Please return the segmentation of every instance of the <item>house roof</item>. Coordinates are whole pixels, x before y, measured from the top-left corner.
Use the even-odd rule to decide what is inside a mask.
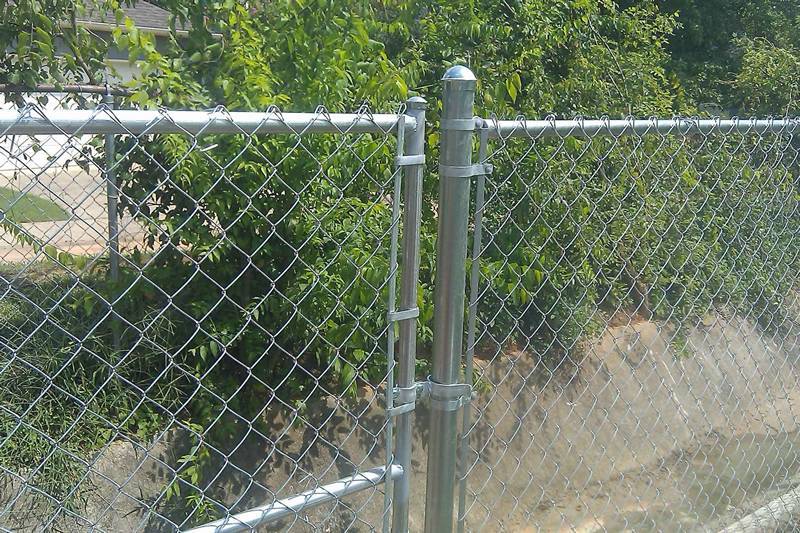
[[[133,6],[121,6],[124,15],[132,20],[136,27],[141,30],[153,30],[157,33],[168,33],[170,26],[171,16],[169,12],[155,5],[143,0],[137,0]],[[76,17],[77,24],[100,31],[109,31],[117,26],[116,18],[114,12],[91,8]]]

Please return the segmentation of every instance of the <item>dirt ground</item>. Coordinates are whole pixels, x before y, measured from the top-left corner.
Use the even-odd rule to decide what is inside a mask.
[[[705,445],[693,451],[680,453],[640,472],[630,472],[610,480],[592,484],[579,494],[566,495],[551,507],[542,511],[535,519],[540,530],[589,532],[600,531],[718,531],[800,484],[800,434],[761,435],[751,434],[725,439],[711,437]]]
[[[546,531],[642,531],[711,530],[731,523],[798,484],[800,401],[797,337],[789,335],[771,339],[745,321],[712,316],[688,336],[692,355],[677,357],[670,345],[671,329],[647,321],[609,329],[588,351],[587,358],[572,375],[537,380],[537,361],[527,353],[507,353],[483,364],[484,378],[493,385],[494,394],[477,399],[475,416],[479,418],[471,438],[472,466],[467,482],[466,525],[471,530]]]
[[[608,329],[590,348],[578,372],[564,379],[541,379],[531,354],[510,352],[483,364],[485,386],[474,401],[475,427],[471,434],[465,505],[467,531],[717,531],[800,483],[800,369],[798,345],[794,337],[769,338],[748,322],[715,316],[689,335],[693,355],[677,357],[670,347],[671,330],[651,321]],[[281,411],[269,410],[270,436],[243,428],[236,449],[220,457],[213,497],[238,511],[266,503],[348,475],[355,467],[369,469],[385,462],[381,429],[385,420],[380,397],[365,397],[357,408],[333,403],[310,410],[301,423]],[[185,448],[172,430],[146,447],[119,441],[95,459],[85,493],[87,502],[75,527],[107,531],[168,531],[186,518],[160,501]],[[290,531],[368,531],[381,528],[383,494],[375,489],[305,513],[279,526]],[[410,529],[415,532],[423,529],[427,446],[430,413],[423,401],[415,410]],[[14,522],[14,505],[0,517],[0,523],[36,532],[36,525]]]

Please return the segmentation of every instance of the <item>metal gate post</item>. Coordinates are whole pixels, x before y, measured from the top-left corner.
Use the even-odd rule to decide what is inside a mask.
[[[443,79],[438,210],[438,225],[434,306],[434,334],[430,400],[431,408],[426,492],[425,533],[449,533],[453,531],[454,497],[456,470],[458,412],[463,386],[458,383],[462,353],[466,276],[466,265],[470,188],[470,177],[475,175],[472,165],[472,144],[474,125],[473,111],[476,81],[474,74],[465,66],[453,66],[445,74]]]
[[[119,248],[118,207],[118,186],[116,176],[116,156],[115,137],[113,133],[105,135],[105,168],[104,177],[106,182],[107,208],[109,263],[109,271],[112,284],[112,300],[116,299],[118,290],[120,261]],[[119,352],[121,348],[121,324],[119,315],[115,312],[113,302],[111,308],[112,320],[111,325],[114,351]],[[107,109],[114,111],[114,96],[108,92],[104,96],[103,101]]]
[[[402,271],[400,295],[400,313],[409,313],[409,318],[399,322],[399,349],[396,405],[402,410],[404,406],[413,407],[416,399],[415,369],[416,365],[417,303],[417,288],[419,280],[420,250],[420,234],[425,143],[425,112],[427,104],[423,97],[413,97],[406,102],[406,114],[416,119],[417,129],[405,134],[404,157],[404,191],[403,195],[404,215],[402,258]],[[395,463],[403,467],[404,475],[395,480],[392,521],[392,532],[403,533],[408,531],[412,442],[411,410],[407,410],[398,415],[396,427],[396,448]]]

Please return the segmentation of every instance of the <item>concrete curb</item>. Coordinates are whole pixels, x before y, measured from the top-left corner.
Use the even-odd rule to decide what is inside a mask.
[[[796,487],[788,492],[771,501],[767,504],[720,531],[720,533],[736,533],[754,531],[773,531],[785,525],[800,512],[800,487]]]

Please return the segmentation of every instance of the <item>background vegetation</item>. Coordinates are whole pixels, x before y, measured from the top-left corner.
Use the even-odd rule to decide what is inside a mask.
[[[118,140],[124,209],[150,228],[148,244],[126,258],[122,282],[113,287],[98,264],[57,304],[51,298],[76,275],[72,266],[32,283],[9,275],[16,287],[1,298],[0,340],[5,343],[1,378],[27,384],[2,402],[3,461],[16,472],[38,463],[57,437],[72,454],[48,459],[51,472],[85,471],[80,459],[119,437],[147,439],[175,419],[210,439],[225,440],[226,424],[210,424],[232,410],[257,423],[265,399],[274,398],[301,411],[331,392],[355,394],[360,387],[378,384],[385,374],[385,313],[378,304],[386,299],[388,203],[376,200],[390,194],[393,146],[386,137],[362,136],[344,148],[333,137],[295,138],[204,136],[202,152],[180,135]],[[477,112],[507,117],[706,114],[726,116],[794,113],[800,65],[797,3],[778,0],[521,0],[441,1],[275,0],[263,2],[160,0],[188,34],[163,46],[125,20],[116,1],[100,3],[122,25],[107,42],[70,23],[86,6],[68,0],[21,0],[0,6],[0,84],[102,82],[108,47],[125,50],[141,70],[126,106],[258,110],[307,111],[323,104],[331,111],[396,109],[411,94],[426,96],[432,123],[437,123],[441,72],[454,63],[468,64],[479,78]],[[580,140],[496,145],[486,224],[493,237],[481,262],[485,296],[480,308],[484,349],[491,352],[516,342],[539,356],[551,370],[572,353],[580,341],[618,312],[688,325],[718,304],[777,329],[788,323],[784,300],[793,288],[797,264],[795,186],[789,172],[796,155],[790,139],[671,140]],[[429,137],[421,281],[422,345],[429,341],[436,214],[435,152],[438,140],[435,126]],[[114,307],[126,324],[120,351],[111,348],[112,319],[103,301],[123,293]],[[178,470],[197,486],[197,461],[212,459],[195,448]],[[57,497],[65,496],[72,484],[48,476],[38,484]],[[76,405],[74,414],[46,416],[56,405]],[[37,320],[37,308],[59,311]],[[196,497],[187,504],[213,513]],[[87,427],[68,424],[75,416]],[[43,319],[53,328],[36,329]],[[510,204],[515,224],[506,218]]]

